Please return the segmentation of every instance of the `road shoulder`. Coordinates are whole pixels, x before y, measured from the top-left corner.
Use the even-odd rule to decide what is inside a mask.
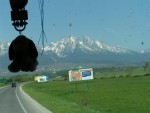
[[[33,111],[31,110],[36,111],[36,113],[53,113],[46,108],[40,104],[32,98],[25,92],[23,91],[22,86],[25,84],[21,84],[18,91],[20,92],[18,92],[19,94],[21,99],[19,100],[22,100],[23,103],[22,103],[27,110],[28,112],[28,110]],[[32,105],[32,109],[31,107]]]

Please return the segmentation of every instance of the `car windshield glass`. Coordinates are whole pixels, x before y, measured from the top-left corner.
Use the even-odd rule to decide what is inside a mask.
[[[150,90],[149,86],[150,80],[149,76],[150,74],[150,0],[0,0],[0,86],[7,86],[7,88],[0,89],[0,96],[1,93],[8,97],[1,98],[0,108],[4,110],[11,106],[7,106],[3,109],[3,103],[7,98],[16,99],[14,106],[24,106],[25,112],[33,111],[33,109],[28,111],[28,108],[19,93],[21,91],[20,87],[25,82],[29,83],[23,89],[46,108],[56,111],[56,113],[62,112],[63,113],[73,111],[83,111],[83,113],[109,112],[116,113],[149,113],[150,100],[148,96]],[[6,95],[3,93],[6,89],[8,91]],[[54,103],[48,101],[52,99]],[[57,105],[59,109],[55,109]],[[22,108],[18,110],[21,112]],[[11,96],[7,94],[12,94]]]

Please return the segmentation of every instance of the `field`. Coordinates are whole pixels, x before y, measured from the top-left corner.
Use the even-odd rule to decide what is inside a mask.
[[[40,103],[45,106],[53,112],[56,113],[150,113],[150,76],[136,76],[124,77],[120,76],[122,77],[111,78],[107,78],[99,79],[97,76],[97,79],[91,80],[90,81],[72,82],[60,80],[50,81],[46,83],[39,83],[35,82],[28,84],[24,85],[23,88],[27,93]]]

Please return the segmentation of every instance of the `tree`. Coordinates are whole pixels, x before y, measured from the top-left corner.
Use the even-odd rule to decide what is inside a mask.
[[[115,78],[116,76],[116,67],[112,66],[110,69],[111,69],[113,76],[111,77]]]
[[[64,76],[63,74],[64,80],[68,80],[69,79],[69,75],[68,74],[64,74]]]
[[[134,67],[130,66],[128,66],[126,70],[127,74],[127,77],[132,75]]]
[[[150,74],[150,61],[146,61],[148,62],[145,62],[144,69],[144,71],[148,74]]]

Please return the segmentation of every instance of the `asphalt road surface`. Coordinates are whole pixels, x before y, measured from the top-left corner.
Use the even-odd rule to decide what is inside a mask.
[[[53,113],[51,112],[44,107],[42,106],[34,100],[23,91],[20,85],[17,84],[17,87],[11,87],[11,85],[6,87],[0,88],[0,113]]]

